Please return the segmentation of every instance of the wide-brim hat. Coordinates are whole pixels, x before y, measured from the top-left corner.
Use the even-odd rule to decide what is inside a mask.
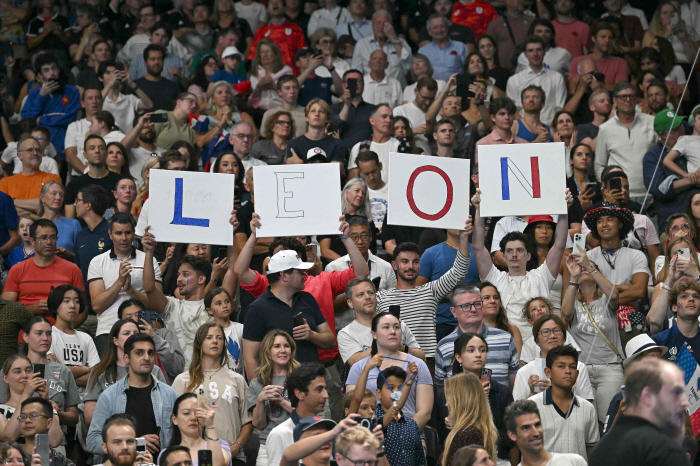
[[[629,340],[625,348],[625,352],[628,356],[623,363],[624,368],[631,362],[643,353],[649,350],[656,349],[661,350],[661,356],[665,355],[668,351],[667,346],[658,345],[651,337],[646,334],[641,334]]]
[[[620,228],[621,233],[621,237],[625,237],[634,227],[634,215],[629,209],[604,201],[600,206],[592,209],[587,212],[583,219],[590,231],[595,233],[594,236],[598,235],[597,228],[597,220],[603,216],[614,216],[618,218],[622,224]]]
[[[530,230],[535,227],[536,223],[546,222],[551,224],[553,229],[556,229],[556,223],[551,215],[533,215],[535,216],[530,216],[528,220],[528,224],[522,232],[527,235]]]

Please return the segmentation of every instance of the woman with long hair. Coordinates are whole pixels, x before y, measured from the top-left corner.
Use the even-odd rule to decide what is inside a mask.
[[[244,466],[246,462],[231,458],[231,447],[226,440],[217,438],[218,433],[215,424],[216,412],[210,405],[210,400],[198,401],[198,396],[193,393],[186,393],[179,396],[174,403],[172,416],[173,432],[168,448],[176,446],[184,446],[189,449],[192,459],[193,466],[197,465],[198,452],[202,450],[208,450],[212,452],[212,466]],[[160,454],[157,461],[160,462]]]
[[[215,55],[216,54],[205,54],[200,60],[196,68],[190,85],[186,91],[196,96],[198,100],[198,113],[202,114],[206,112],[207,106],[207,92],[211,78],[219,69],[219,63]]]
[[[698,32],[693,29],[688,27],[680,17],[680,13],[674,1],[663,1],[657,8],[649,24],[649,28],[645,33],[642,42],[643,47],[651,46],[652,42],[657,35],[670,41],[678,63],[682,65],[687,74],[698,50]]]
[[[90,424],[98,399],[102,392],[115,383],[128,375],[128,369],[124,361],[124,344],[131,335],[140,332],[136,322],[130,319],[121,319],[114,324],[110,332],[108,344],[99,364],[92,368],[88,380],[84,397],[84,415],[86,424]],[[151,376],[165,383],[165,378],[160,368],[155,364]]]
[[[668,255],[669,251],[668,247],[671,240],[681,237],[688,237],[692,243],[696,234],[695,225],[691,217],[684,213],[677,213],[669,216],[664,230],[660,236],[661,253],[656,259],[653,271],[657,281],[663,281],[663,270],[666,258],[664,254]]]
[[[149,177],[151,169],[159,169],[161,159],[157,156],[153,156],[146,160],[141,170],[142,182],[138,190],[138,193],[132,207],[131,215],[138,216],[143,205],[143,204],[149,196]]]
[[[665,83],[669,89],[671,95],[677,103],[680,96],[683,90],[683,86],[686,82],[685,75],[681,68],[675,64],[675,53],[670,59],[669,66],[673,69],[678,69],[682,75],[677,78],[683,82],[677,82],[669,78],[670,69],[666,69],[667,63],[659,51],[652,47],[645,47],[641,52],[639,58],[640,69],[642,73],[647,72],[653,72],[658,78],[658,79]],[[690,94],[686,92],[685,100],[690,100]],[[644,76],[640,75],[637,82],[643,81]]]
[[[102,137],[105,143],[119,142],[126,136],[115,123],[114,116],[109,111],[101,110],[93,115],[89,129],[90,133]]]
[[[471,75],[480,80],[485,80],[486,84],[486,100],[487,102],[497,98],[506,97],[506,92],[494,84],[494,83],[490,78],[490,71],[488,62],[484,56],[479,53],[474,53],[469,55],[463,66],[463,73]]]
[[[600,183],[598,183],[592,170],[594,153],[593,149],[586,144],[578,143],[571,148],[569,152],[569,168],[566,173],[570,173],[567,179],[567,186],[574,197],[578,199],[584,212],[586,212],[592,205],[602,201],[602,195]]]
[[[355,217],[362,217],[368,221],[372,235],[372,241],[370,247],[372,251],[376,251],[376,242],[377,232],[374,224],[368,194],[368,187],[365,181],[360,177],[348,180],[341,194],[341,208],[346,222]],[[332,236],[318,236],[322,258],[331,261],[338,259],[347,254],[347,250],[339,237],[336,235]]]
[[[500,63],[497,43],[494,38],[487,34],[480,36],[476,44],[479,54],[483,56],[487,62],[489,73],[489,79],[500,89],[505,89],[507,85],[507,81],[511,74],[507,69],[502,67]]]
[[[532,249],[531,253],[531,257],[527,264],[527,271],[536,269],[542,266],[546,262],[547,255],[554,244],[555,238],[556,223],[552,217],[548,215],[529,216],[528,223],[523,232],[528,238]],[[555,310],[561,309],[562,282],[565,271],[564,267],[560,265],[558,275],[550,290],[549,299]],[[530,339],[526,336],[525,341]]]
[[[618,322],[617,311],[619,304],[619,293],[613,285],[598,269],[597,265],[588,259],[586,251],[570,254],[565,262],[570,274],[570,279],[562,303],[561,312],[562,320],[567,323],[573,338],[584,355],[595,392],[595,401],[599,422],[604,422],[610,402],[624,382],[624,378],[621,363],[624,357]]]
[[[276,83],[281,76],[288,74],[293,74],[291,68],[283,63],[282,53],[277,45],[270,38],[264,38],[259,41],[255,50],[255,56],[250,69],[250,79],[253,89],[253,93],[250,99],[251,106],[261,110],[267,110],[273,107],[280,106],[282,103],[281,97],[277,94]],[[231,1],[229,0],[219,0],[222,1]]]
[[[42,185],[39,197],[40,202],[39,217],[51,220],[56,225],[58,232],[57,251],[57,255],[69,261],[73,261],[75,257],[74,252],[78,232],[82,229],[78,220],[68,218],[62,215],[65,197],[65,188],[61,182],[50,180]]]
[[[685,214],[691,219],[693,224],[695,233],[693,237],[693,242],[697,249],[700,244],[700,189],[694,189],[689,194],[686,201],[684,209]]]
[[[226,441],[231,447],[231,454],[234,464],[244,465],[246,460],[242,448],[248,441],[252,432],[252,419],[246,403],[246,381],[242,376],[227,366],[226,337],[223,327],[214,322],[209,322],[201,325],[194,336],[194,350],[188,372],[181,373],[173,383],[172,387],[178,394],[191,393],[199,393],[198,397],[217,408],[217,415],[213,423],[219,438]]]
[[[408,152],[414,154],[420,154],[425,151],[430,152],[429,146],[424,142],[416,139],[409,121],[405,116],[392,116],[392,121],[390,130],[390,134],[404,144],[407,145]]]
[[[32,363],[27,356],[16,354],[6,359],[2,367],[2,379],[7,386],[7,393],[2,395],[9,399],[0,405],[0,439],[5,440],[16,441],[21,437],[20,424],[17,418],[20,414],[20,409],[22,402],[36,394],[48,400],[49,393],[46,381],[34,372]],[[64,439],[57,413],[53,415],[54,421],[49,431],[49,442],[52,447],[58,447]]]
[[[232,85],[225,81],[218,81],[210,85],[207,91],[207,106],[206,113],[209,117],[197,122],[193,128],[195,135],[195,143],[201,150],[202,166],[206,167],[222,154],[234,150],[228,136],[234,124],[242,120],[247,122],[255,127],[252,117],[246,113],[240,113],[236,107]]]
[[[448,466],[452,464],[453,455],[462,447],[472,444],[482,445],[487,451],[492,461],[496,459],[496,443],[498,439],[498,431],[495,425],[482,381],[480,377],[471,372],[465,372],[456,374],[445,380],[445,387],[444,394],[446,401],[445,405],[449,411],[448,420],[451,430],[446,440],[441,466]],[[469,342],[479,340],[472,337]],[[497,382],[491,381],[492,386]],[[483,352],[483,359],[487,358]],[[480,341],[483,345],[486,341]],[[475,334],[464,334],[463,336]]]
[[[283,164],[287,145],[294,137],[296,133],[296,127],[292,114],[284,110],[278,110],[271,115],[266,121],[261,133],[262,138],[252,145],[250,156],[263,161],[270,165],[278,165]]]
[[[42,462],[41,455],[37,454],[33,454],[31,457],[24,452],[23,446],[14,441],[10,442],[7,441],[0,443],[0,461],[9,466],[41,466]]]
[[[682,87],[687,81],[687,75],[683,68],[678,63],[673,46],[669,40],[663,37],[655,36],[650,45],[650,47],[658,51],[661,55],[664,66],[664,70],[667,74],[665,76],[665,80],[672,81]]]
[[[372,393],[376,393],[377,385],[377,377],[381,377],[378,372],[392,366],[398,366],[405,370],[410,362],[414,362],[418,368],[416,379],[411,388],[406,402],[402,411],[404,415],[413,419],[421,429],[430,418],[434,399],[430,374],[424,361],[403,351],[401,324],[398,318],[386,311],[374,317],[371,324],[371,331],[373,339],[370,355],[354,364],[351,368],[346,383],[346,392],[353,390],[365,366],[376,353],[385,356],[380,367],[370,370],[366,386]]]
[[[241,205],[241,198],[247,193],[244,182],[245,178],[244,167],[243,163],[235,152],[231,151],[223,154],[218,157],[212,166],[211,171],[214,173],[233,174],[235,176],[234,199],[234,208],[239,209]]]
[[[677,236],[669,241],[666,247],[666,252],[665,256],[658,256],[663,260],[662,267],[656,276],[659,282],[655,285],[651,300],[652,304],[661,293],[664,285],[667,281],[674,270],[678,271],[681,276],[685,275],[694,279],[700,276],[700,260],[696,249],[690,237],[686,236]],[[683,257],[679,256],[678,249],[685,249],[687,253],[684,250]],[[684,221],[679,218],[677,221]],[[674,263],[675,267],[670,266]]]
[[[266,334],[261,343],[258,353],[259,365],[256,371],[256,377],[250,382],[246,393],[249,409],[252,407],[252,424],[260,433],[260,444],[257,458],[256,466],[267,466],[266,441],[269,432],[275,427],[288,419],[293,409],[289,400],[283,396],[287,377],[300,364],[295,360],[296,350],[296,344],[293,338],[283,330],[272,330]]]
[[[133,204],[137,195],[136,183],[131,176],[123,176],[117,183],[113,192],[115,200],[115,207],[107,210],[112,210],[113,213],[120,212],[131,214]],[[107,218],[107,211],[105,214],[105,218]]]
[[[565,151],[568,159],[570,149],[577,144],[577,132],[573,116],[570,112],[563,110],[559,110],[555,115],[551,123],[551,129],[553,142],[565,142]]]
[[[123,145],[120,142],[114,141],[108,143],[107,148],[106,164],[109,171],[120,174],[120,175],[130,177],[128,153]]]
[[[483,321],[487,326],[505,331],[511,334],[515,342],[519,356],[522,350],[523,344],[522,336],[518,327],[510,323],[505,309],[503,305],[500,293],[496,286],[487,281],[483,281],[478,286],[481,292]]]

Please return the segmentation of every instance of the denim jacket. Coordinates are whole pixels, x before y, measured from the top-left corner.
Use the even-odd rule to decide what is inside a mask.
[[[108,388],[101,394],[97,402],[87,437],[87,446],[89,451],[96,454],[103,454],[102,447],[103,442],[101,432],[105,421],[113,414],[125,412],[129,387],[126,376],[125,377]],[[159,380],[153,378],[154,384],[151,395],[156,424],[160,429],[160,442],[161,448],[165,448],[169,443],[173,432],[172,415],[174,403],[178,396],[174,389]]]

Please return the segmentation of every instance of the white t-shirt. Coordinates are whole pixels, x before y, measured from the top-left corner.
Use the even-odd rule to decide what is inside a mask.
[[[389,179],[388,177],[389,173],[389,154],[392,152],[397,152],[400,144],[397,138],[391,137],[386,143],[377,143],[372,141],[370,145],[369,150],[377,153],[380,163],[382,163],[382,168],[381,172],[382,180],[388,183]],[[356,160],[363,142],[356,143],[351,150],[348,165],[348,169],[357,168]]]
[[[166,151],[164,148],[156,147],[155,151],[149,151],[141,147],[132,147],[130,151],[129,162],[129,170],[132,177],[138,182],[143,182],[141,173],[144,163],[153,155],[150,155],[154,152],[159,155]]]
[[[546,466],[587,466],[587,462],[584,458],[577,454],[569,453],[551,453],[551,457],[550,462],[548,462]],[[517,465],[522,466],[522,462]]]
[[[113,254],[112,249],[93,258],[90,263],[88,271],[88,284],[96,280],[102,280],[104,283],[105,290],[110,288],[119,278],[119,267],[122,261]],[[114,324],[118,319],[118,309],[121,303],[130,297],[122,288],[117,295],[116,299],[101,313],[97,315],[97,326],[96,335],[108,334]],[[134,289],[143,292],[143,269],[145,265],[145,253],[136,249],[128,260],[132,266],[131,277],[131,284]],[[162,281],[161,272],[157,262],[154,257],[152,266],[155,272],[155,278],[157,282]]]
[[[17,154],[17,142],[9,142],[2,154],[1,161],[7,165],[14,164],[12,172],[9,175],[21,173],[23,165]],[[39,170],[46,173],[59,174],[58,165],[54,158],[57,154],[54,145],[50,143],[45,150]]]
[[[536,358],[535,360],[525,365],[517,372],[512,394],[515,401],[528,399],[530,395],[530,388],[528,383],[529,377],[533,374],[537,374],[540,380],[550,380],[545,374],[544,370],[546,361],[545,358]],[[579,397],[590,400],[594,400],[594,393],[587,370],[586,366],[583,362],[579,361],[577,367],[579,372],[577,380],[574,386],[574,394]],[[535,393],[539,393],[539,385],[535,385]]]
[[[78,331],[73,335],[67,334],[53,326],[52,329],[52,341],[50,353],[54,355],[60,363],[69,366],[77,366],[92,367],[100,362],[100,358],[93,340],[88,334]]]
[[[686,172],[691,173],[697,171],[700,167],[700,136],[687,135],[689,136],[680,136],[673,148],[673,150],[679,151],[681,155],[685,157],[688,163]]]
[[[533,361],[540,356],[541,350],[535,342],[534,338],[532,337],[523,344],[520,355],[520,361],[525,364],[529,363]],[[571,345],[580,352],[581,350],[569,332],[567,332],[564,344],[567,345]],[[532,332],[529,334],[532,335]]]
[[[601,272],[613,285],[630,284],[635,273],[643,273],[650,274],[646,256],[640,251],[625,247],[620,248],[613,258],[610,258],[610,262],[614,265],[614,270],[603,256],[600,246],[593,249],[587,253],[588,258],[598,266]]]
[[[337,338],[338,346],[341,357],[345,362],[356,353],[364,351],[371,347],[373,340],[370,328],[358,323],[357,321],[353,321],[348,325],[338,332]],[[401,321],[402,337],[402,345],[408,345],[409,348],[420,349],[419,345],[412,333],[406,324]]]
[[[658,255],[656,259],[654,266],[654,277],[657,277],[662,270],[664,266],[666,256],[662,255]],[[700,253],[698,253],[697,255],[699,262],[700,260]]]
[[[229,327],[223,329],[227,340],[228,360],[228,364],[230,368],[239,374],[244,376],[245,374],[242,356],[243,324],[236,322],[231,322]]]
[[[133,123],[140,100],[138,96],[134,94],[125,95],[120,93],[116,101],[114,101],[109,97],[105,97],[103,104],[103,110],[109,111],[113,116],[115,120],[115,123],[123,133],[129,133],[133,128]]]
[[[417,127],[426,123],[426,114],[423,110],[418,107],[417,108],[412,100],[410,102],[399,106],[393,109],[393,115],[406,117],[409,121],[413,130]]]
[[[374,190],[368,187],[368,192],[367,194],[369,198],[373,217],[373,221],[377,230],[381,230],[385,216],[386,216],[388,205],[388,183],[378,190]]]
[[[545,68],[548,68],[561,74],[566,78],[573,58],[571,54],[567,49],[560,47],[551,47],[545,54],[543,63]],[[518,58],[516,69],[516,74],[526,69],[530,65],[523,51]]]
[[[84,148],[85,138],[90,129],[91,122],[84,118],[83,119],[75,121],[69,124],[66,131],[65,141],[65,149],[73,147],[76,147],[77,151],[77,156],[82,163],[87,164],[87,162],[84,156]],[[83,175],[71,167],[71,174],[75,176]]]
[[[261,24],[267,23],[268,19],[266,8],[261,3],[253,1],[250,5],[246,5],[241,2],[234,3],[234,6],[237,16],[247,21],[254,35]]]
[[[203,300],[188,301],[171,297],[167,297],[167,305],[161,315],[167,328],[174,332],[177,338],[186,360],[186,367],[189,367],[192,357],[194,346],[194,336],[201,325],[214,320],[206,311]]]

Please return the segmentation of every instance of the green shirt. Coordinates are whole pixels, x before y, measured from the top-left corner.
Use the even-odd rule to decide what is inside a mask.
[[[156,146],[163,148],[167,150],[175,143],[183,140],[188,142],[193,146],[195,145],[194,132],[190,126],[189,119],[183,123],[177,120],[172,112],[160,110],[154,113],[166,113],[168,117],[168,121],[164,123],[155,123],[156,137]]]

